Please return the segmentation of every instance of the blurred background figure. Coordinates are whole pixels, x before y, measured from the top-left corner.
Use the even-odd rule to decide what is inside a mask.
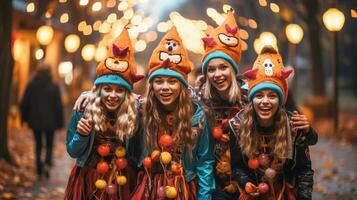
[[[28,84],[21,102],[20,106],[22,122],[28,123],[28,125],[33,131],[35,142],[36,171],[39,179],[43,175],[49,179],[49,169],[52,165],[52,155],[54,136],[55,130],[63,127],[63,112],[60,91],[58,85],[52,81],[51,71],[51,67],[48,63],[42,62],[37,66],[37,70],[33,78]],[[44,135],[46,139],[46,155],[44,163],[41,158],[41,153],[43,145],[42,141]]]

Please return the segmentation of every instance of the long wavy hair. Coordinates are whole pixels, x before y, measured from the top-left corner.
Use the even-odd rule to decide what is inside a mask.
[[[192,122],[193,110],[192,99],[190,91],[180,83],[181,85],[181,90],[179,95],[176,100],[176,107],[173,113],[175,117],[173,124],[175,132],[173,134],[173,141],[180,144],[181,143],[188,144],[189,148],[193,146],[194,140],[196,139],[194,134],[192,134]],[[152,149],[158,147],[157,140],[158,142],[159,127],[163,127],[166,124],[164,111],[163,106],[156,97],[154,93],[152,84],[150,82],[147,97],[147,99],[144,110],[145,114],[146,140],[147,148]]]
[[[123,141],[132,137],[137,127],[136,128],[138,113],[138,111],[135,105],[135,99],[132,94],[125,90],[125,97],[123,101],[117,111],[116,115],[117,119],[113,127],[115,131],[118,138]],[[94,87],[92,91],[93,95],[90,97],[90,101],[84,112],[85,117],[93,120],[94,128],[95,131],[99,131],[103,132],[107,131],[108,127],[107,126],[108,120],[105,113],[106,113],[104,106],[99,95],[102,86]]]
[[[231,74],[231,80],[232,80],[231,84],[229,88],[229,94],[228,101],[231,103],[240,103],[241,99],[241,92],[239,84],[236,78],[236,74],[232,67],[233,66],[230,66]],[[211,83],[209,80],[207,74],[205,82],[206,84],[204,89],[203,96],[206,99],[215,99],[220,98],[217,90]]]
[[[259,134],[256,129],[257,125],[257,116],[253,107],[253,103],[249,103],[243,113],[240,123],[239,136],[239,144],[242,150],[243,154],[250,158],[254,157],[256,152],[258,151],[259,140],[258,135]],[[275,115],[274,126],[275,136],[273,140],[272,149],[272,155],[276,158],[283,160],[287,158],[289,149],[288,145],[289,135],[288,118],[284,109],[281,106],[277,111]]]

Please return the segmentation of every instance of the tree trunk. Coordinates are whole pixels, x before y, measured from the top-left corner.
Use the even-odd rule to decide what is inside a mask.
[[[13,162],[12,161],[8,148],[7,133],[7,119],[9,108],[9,97],[12,79],[13,71],[13,61],[11,52],[12,30],[12,0],[2,0],[0,3],[1,10],[0,15],[0,36],[1,40],[0,47],[0,159],[2,158],[9,162]]]
[[[303,2],[305,6],[307,15],[306,22],[307,23],[310,37],[309,36],[310,50],[310,54],[312,65],[312,81],[313,94],[320,96],[325,96],[325,87],[324,89],[325,77],[324,72],[322,66],[321,58],[322,58],[321,52],[320,31],[321,26],[318,21],[319,15],[319,5],[318,0],[304,0]]]

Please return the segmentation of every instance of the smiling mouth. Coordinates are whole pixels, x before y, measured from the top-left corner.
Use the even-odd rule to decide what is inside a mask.
[[[164,94],[160,94],[160,96],[165,97],[169,97],[173,94],[169,93],[162,93]]]
[[[262,108],[258,109],[260,110],[262,114],[269,114],[272,109],[273,108]]]
[[[221,84],[222,86],[225,81],[225,79],[221,80],[219,80],[215,81],[216,84],[221,86]]]

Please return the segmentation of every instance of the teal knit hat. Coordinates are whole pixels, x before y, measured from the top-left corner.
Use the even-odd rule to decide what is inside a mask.
[[[236,74],[240,73],[239,72],[238,64],[236,63],[234,59],[227,54],[221,51],[215,51],[207,55],[204,59],[202,63],[202,74],[206,75],[207,71],[207,66],[210,60],[218,58],[221,58],[229,62],[231,65]]]

